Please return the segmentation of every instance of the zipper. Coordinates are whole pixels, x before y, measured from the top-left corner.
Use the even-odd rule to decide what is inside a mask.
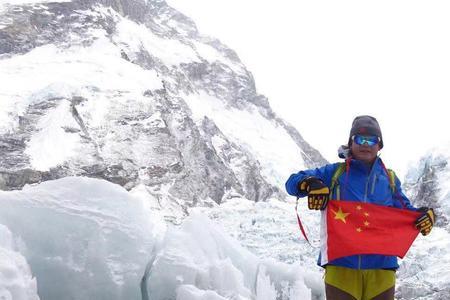
[[[375,162],[373,166],[372,166],[370,171],[367,177],[365,188],[364,199],[363,197],[363,202],[367,202],[368,191],[370,179],[373,172],[374,172],[375,166]],[[374,176],[374,182],[372,183],[375,183],[375,180],[376,176]],[[374,189],[373,184],[372,186],[372,190]]]
[[[369,173],[366,181],[364,197],[363,202],[367,202],[367,196],[370,179],[370,177],[374,169],[374,167],[373,165]],[[362,258],[361,255],[358,255],[358,269],[361,269]],[[373,194],[374,187],[375,183],[376,176],[374,176],[374,178],[372,186],[371,194]]]
[[[366,181],[365,187],[365,191],[364,195],[363,202],[367,202],[367,197],[368,187],[370,179],[370,172],[369,174]],[[362,259],[361,255],[358,255],[358,270],[361,269],[361,263]]]
[[[375,185],[376,185],[377,175],[379,174],[375,174],[373,178],[371,189],[371,195],[375,194],[374,193]]]
[[[363,199],[363,202],[367,202],[367,196],[369,181],[369,179],[367,179],[365,187],[365,191]]]

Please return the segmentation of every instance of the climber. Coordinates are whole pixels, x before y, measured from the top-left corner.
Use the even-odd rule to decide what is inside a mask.
[[[328,164],[319,168],[301,171],[290,176],[286,183],[286,189],[289,194],[298,197],[308,196],[308,208],[314,210],[322,210],[323,214],[330,199],[335,200],[343,199],[350,201],[358,201],[418,211],[422,213],[414,224],[423,235],[429,234],[435,222],[435,215],[433,209],[424,207],[417,209],[413,207],[408,199],[401,190],[401,184],[393,171],[386,169],[378,154],[384,145],[380,127],[377,120],[373,117],[365,115],[356,117],[353,121],[347,145],[341,146],[339,150],[339,157],[344,158],[346,163]],[[348,300],[352,299],[363,300],[393,300],[395,289],[395,273],[398,267],[397,257],[377,254],[363,254],[339,258],[322,265],[325,269],[325,284],[327,300]],[[319,266],[321,260],[319,254]]]

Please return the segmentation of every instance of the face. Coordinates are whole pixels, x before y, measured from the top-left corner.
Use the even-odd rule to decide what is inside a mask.
[[[377,154],[380,149],[379,143],[372,146],[367,145],[369,144],[358,145],[356,142],[352,142],[351,147],[351,152],[354,159],[360,160],[366,163],[371,164],[376,160]]]

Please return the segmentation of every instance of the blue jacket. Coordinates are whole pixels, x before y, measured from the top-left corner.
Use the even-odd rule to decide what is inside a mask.
[[[365,202],[394,207],[401,208],[405,205],[407,209],[416,210],[410,203],[407,197],[402,193],[400,181],[396,177],[396,192],[394,196],[389,183],[389,178],[380,158],[378,157],[371,168],[366,164],[358,160],[351,159],[348,172],[345,172],[339,177],[338,182],[340,190],[340,198],[351,201]],[[356,269],[398,269],[398,264],[396,256],[374,255],[355,255],[333,260],[327,264],[346,267]],[[320,168],[302,171],[291,175],[286,183],[286,190],[292,196],[303,197],[308,194],[299,192],[298,185],[303,179],[309,176],[314,176],[320,179],[329,187],[331,186],[331,181],[339,163],[325,165]],[[332,191],[332,195],[331,199],[336,199],[336,191]],[[318,264],[320,265],[320,255]]]

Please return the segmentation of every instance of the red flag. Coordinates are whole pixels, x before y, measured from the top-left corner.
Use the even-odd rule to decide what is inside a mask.
[[[415,220],[420,216],[419,212],[372,204],[352,201],[331,200],[328,205],[326,210],[322,217],[321,258],[322,265],[341,257],[364,254],[376,254],[396,256],[403,258],[414,241],[419,232],[414,225]]]

